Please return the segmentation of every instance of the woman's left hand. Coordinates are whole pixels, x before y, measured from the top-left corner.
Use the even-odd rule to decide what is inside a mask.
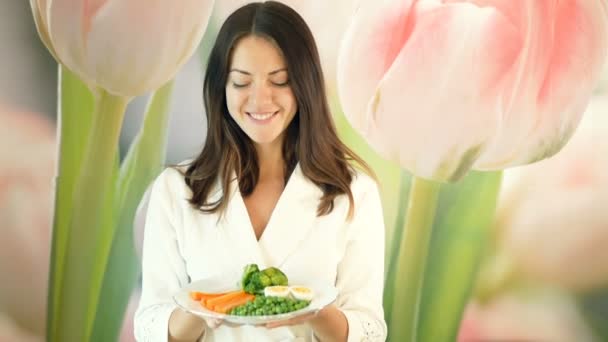
[[[304,314],[290,319],[279,321],[268,323],[264,326],[269,329],[285,326],[297,325],[305,323],[311,323],[321,315],[328,307],[324,308],[324,309]]]
[[[288,326],[300,324],[309,324],[317,338],[323,341],[347,341],[348,335],[348,322],[346,317],[343,312],[334,305],[330,305],[319,311],[309,313],[290,319],[266,324],[265,326],[270,329],[282,326]]]

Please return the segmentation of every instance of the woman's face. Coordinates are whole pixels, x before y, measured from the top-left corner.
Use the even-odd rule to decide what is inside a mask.
[[[226,97],[228,110],[230,114],[240,127],[252,140],[256,145],[281,144],[283,133],[294,117],[297,110],[297,104],[290,85],[286,64],[280,49],[267,39],[251,35],[244,38],[238,42],[233,51],[226,88]]]

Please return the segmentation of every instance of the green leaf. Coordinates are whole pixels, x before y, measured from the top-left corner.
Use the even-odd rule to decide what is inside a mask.
[[[118,217],[117,229],[113,239],[112,247],[105,273],[91,339],[93,341],[117,341],[123,321],[125,311],[132,293],[140,274],[140,261],[135,252],[135,247],[133,224],[137,208],[146,190],[151,183],[163,169],[166,153],[170,99],[173,87],[173,80],[156,91],[149,103],[142,128],[133,142],[121,167],[114,204]]]
[[[402,170],[400,185],[397,187],[399,194],[398,208],[404,209],[397,211],[396,217],[394,221],[391,238],[387,240],[387,249],[388,255],[386,259],[386,274],[384,294],[384,303],[385,319],[388,327],[392,325],[392,316],[395,293],[396,289],[397,261],[400,244],[403,238],[403,229],[396,229],[396,227],[405,227],[406,210],[409,200],[409,195],[412,177],[408,172]],[[387,222],[388,225],[393,222]]]
[[[454,184],[443,184],[441,191],[431,240],[430,251],[427,262],[420,308],[417,337],[421,341],[456,341],[463,312],[473,289],[482,257],[487,246],[500,188],[502,172],[471,172],[463,180]]]
[[[72,204],[68,220],[67,244],[64,251],[63,269],[56,310],[57,318],[50,341],[88,341],[103,276],[103,272],[110,250],[115,224],[115,218],[112,203],[115,192],[116,164],[119,137],[123,118],[128,99],[112,95],[102,90],[96,90],[95,105],[90,133],[86,140],[84,153],[79,174],[74,185],[74,192],[71,198]]]
[[[66,68],[58,65],[58,76],[58,135],[59,147],[56,183],[51,255],[49,278],[47,314],[47,340],[54,336],[54,331],[58,324],[59,312],[58,302],[64,271],[63,267],[69,232],[68,227],[71,217],[73,195],[76,181],[78,178],[83,160],[87,140],[91,130],[94,105],[94,100],[92,94],[85,84]]]
[[[584,319],[587,324],[590,328],[598,341],[608,341],[608,287],[605,287],[577,295],[577,301]]]
[[[440,189],[440,183],[415,177],[412,180],[402,236],[397,253],[394,279],[395,283],[392,300],[394,304],[390,313],[392,323],[389,327],[389,337],[395,341],[418,341],[418,332],[416,328],[418,322],[420,302],[424,292],[424,277],[429,257],[430,243],[432,235]]]

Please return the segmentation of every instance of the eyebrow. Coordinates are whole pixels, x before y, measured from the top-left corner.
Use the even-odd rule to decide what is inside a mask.
[[[231,68],[229,72],[238,72],[247,75],[251,76],[251,73],[240,69],[235,68]],[[287,68],[282,68],[270,72],[267,74],[272,75],[273,75],[283,71],[287,72]]]

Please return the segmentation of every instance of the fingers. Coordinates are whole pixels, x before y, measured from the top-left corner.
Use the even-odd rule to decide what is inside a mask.
[[[319,311],[320,310],[315,310],[317,311],[307,313],[303,315],[295,317],[290,319],[279,321],[263,324],[254,324],[254,326],[259,327],[265,327],[269,329],[278,328],[276,327],[295,325],[302,324],[316,317]],[[242,325],[240,324],[228,322],[218,318],[205,318],[205,322],[209,328],[214,329],[222,325],[230,327],[237,327]]]
[[[205,319],[205,321],[208,327],[212,329],[214,329],[218,327],[222,324],[222,320],[221,319],[213,318],[211,319]]]
[[[316,312],[311,312],[294,318],[282,321],[267,323],[266,326],[269,329],[276,328],[281,326],[285,326],[301,324],[315,317],[316,316]]]
[[[223,320],[222,325],[227,326],[232,328],[237,327],[239,327],[243,325],[241,324],[233,323],[225,321],[224,322]]]

